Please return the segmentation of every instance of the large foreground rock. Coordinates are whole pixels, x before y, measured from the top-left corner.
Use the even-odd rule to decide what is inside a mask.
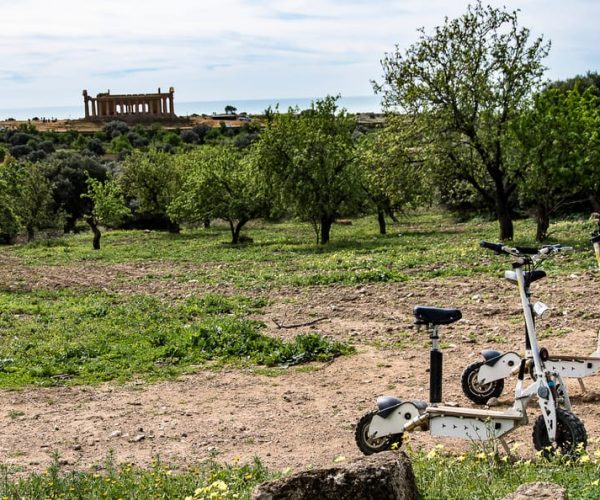
[[[505,497],[505,500],[563,500],[565,497],[565,489],[561,486],[553,483],[537,482],[522,484],[515,492]]]
[[[264,483],[256,488],[252,498],[256,500],[312,500],[316,499],[331,500],[417,500],[418,493],[411,464],[407,456],[402,452],[388,451],[359,459],[344,465],[301,472],[282,479]]]

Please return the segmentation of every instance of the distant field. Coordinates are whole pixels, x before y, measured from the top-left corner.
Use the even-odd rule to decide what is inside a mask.
[[[310,225],[294,222],[278,223],[256,222],[246,230],[255,243],[238,246],[228,244],[228,228],[216,224],[213,228],[185,231],[178,236],[160,232],[114,231],[105,233],[101,251],[92,251],[89,232],[46,241],[0,248],[0,259],[7,261],[0,274],[0,387],[93,383],[109,380],[128,380],[138,375],[150,381],[185,373],[207,363],[241,363],[273,366],[295,360],[325,359],[352,351],[347,345],[322,338],[317,332],[285,342],[263,334],[264,323],[251,319],[267,304],[264,292],[275,287],[351,285],[497,273],[508,261],[478,247],[480,239],[495,240],[496,223],[482,220],[456,224],[446,213],[424,212],[406,218],[385,236],[378,235],[374,218],[364,218],[333,228],[333,242],[325,247],[314,245]],[[561,274],[596,266],[588,239],[589,222],[566,219],[554,225],[554,241],[572,245],[576,251],[544,266]],[[532,244],[533,226],[529,221],[518,221],[515,228],[521,244]],[[192,283],[215,288],[216,292],[190,296],[184,288]],[[183,292],[168,292],[182,287]]]

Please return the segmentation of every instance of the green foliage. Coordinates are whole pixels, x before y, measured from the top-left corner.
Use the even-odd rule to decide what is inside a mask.
[[[425,154],[433,170],[442,174],[438,185],[445,186],[450,180],[469,183],[489,207],[494,209],[500,223],[500,239],[511,239],[513,235],[511,212],[515,202],[516,179],[519,174],[519,165],[512,161],[510,143],[507,139],[510,121],[516,117],[527,97],[540,81],[544,68],[541,62],[548,52],[549,45],[544,44],[541,37],[529,42],[529,30],[518,26],[517,13],[482,5],[480,0],[468,7],[466,14],[456,19],[448,19],[429,35],[421,28],[418,42],[403,52],[397,45],[395,52],[386,55],[383,60],[384,82],[375,88],[384,94],[384,104],[389,111],[400,110],[410,115],[415,122],[420,121],[420,134],[416,134],[413,147]]]
[[[361,171],[362,183],[370,199],[380,214],[380,224],[382,216],[386,214],[393,216],[393,212],[424,205],[430,198],[430,194],[434,188],[430,181],[430,174],[423,164],[423,160],[408,147],[413,129],[408,121],[396,116],[389,116],[385,128],[366,135],[362,138],[357,149],[356,160]],[[380,228],[380,232],[385,235],[385,227]]]
[[[122,168],[122,176],[119,180],[126,195],[135,199],[137,212],[153,215],[166,215],[168,207],[178,194],[181,188],[183,177],[180,165],[170,154],[151,149],[147,152],[135,151],[124,160]]]
[[[184,472],[174,471],[167,465],[155,459],[150,469],[144,469],[128,464],[118,467],[113,464],[110,455],[101,473],[87,472],[71,472],[61,470],[58,456],[54,456],[53,464],[43,473],[26,477],[13,477],[8,467],[0,466],[0,498],[26,498],[33,499],[52,498],[68,500],[102,498],[116,499],[121,498],[148,498],[181,499],[188,498],[195,500],[218,498],[225,500],[234,499],[250,499],[252,491],[257,485],[278,475],[268,471],[257,458],[251,463],[240,465],[220,464],[212,460],[189,466]]]
[[[7,195],[12,197],[12,209],[17,216],[21,225],[27,230],[29,240],[33,238],[34,230],[52,225],[56,218],[52,211],[52,188],[40,164],[27,161],[9,161],[0,170],[0,177],[6,181]]]
[[[559,457],[550,461],[537,457],[533,459],[511,459],[475,449],[459,455],[443,451],[445,447],[441,444],[429,452],[417,451],[409,452],[419,491],[423,498],[448,499],[465,498],[492,499],[503,498],[517,489],[520,485],[539,481],[559,484],[565,488],[568,498],[600,498],[600,451],[585,453],[578,459],[572,460]],[[518,449],[522,443],[516,443],[512,449]]]
[[[538,228],[536,238],[539,242],[546,239],[551,216],[564,202],[577,193],[595,192],[600,186],[600,174],[598,170],[600,146],[597,130],[600,126],[600,100],[594,88],[590,87],[583,93],[576,87],[572,90],[563,91],[556,88],[550,88],[536,96],[532,107],[523,112],[515,124],[515,131],[523,149],[522,165],[526,165],[525,175],[521,178],[520,197],[526,205],[533,206]]]
[[[199,222],[220,218],[226,220],[230,226],[233,245],[238,243],[241,230],[249,220],[269,214],[269,200],[265,193],[264,182],[256,166],[233,146],[206,146],[186,154],[180,155],[176,158],[179,171],[185,172],[185,182],[178,195],[169,206],[168,213],[175,220],[182,222]]]
[[[350,208],[362,194],[355,162],[353,161],[354,151],[353,134],[356,122],[344,110],[338,111],[337,102],[338,98],[329,96],[312,104],[311,108],[300,113],[291,109],[285,114],[276,114],[262,133],[255,149],[255,160],[273,186],[282,205],[297,216],[312,223],[317,237],[317,242],[328,244],[331,226],[343,207]]]
[[[340,343],[327,340],[316,334],[299,337],[289,342],[262,334],[262,323],[245,319],[246,314],[255,312],[265,305],[264,300],[244,297],[225,297],[213,295],[177,301],[167,304],[158,299],[144,295],[122,295],[98,291],[78,292],[64,291],[0,292],[0,383],[0,387],[21,387],[25,385],[51,385],[59,383],[95,383],[114,379],[124,381],[136,376],[152,380],[189,372],[196,365],[210,361],[234,363],[275,365],[326,359],[351,352],[351,348]]]
[[[67,218],[65,231],[74,231],[76,222],[89,208],[89,200],[82,198],[82,194],[87,192],[87,178],[93,178],[103,181],[107,176],[106,168],[97,158],[66,151],[56,151],[43,165],[44,174],[51,184],[53,189],[54,213],[63,212]]]
[[[22,227],[20,220],[15,209],[15,200],[9,193],[8,183],[0,176],[0,243],[10,243],[14,237],[18,235]],[[0,174],[3,172],[0,169]]]
[[[131,210],[126,206],[121,187],[117,182],[112,179],[108,179],[104,182],[91,178],[87,178],[87,184],[88,188],[86,193],[82,194],[83,197],[87,198],[91,201],[93,206],[90,214],[93,218],[95,223],[111,227],[119,226],[131,213]]]

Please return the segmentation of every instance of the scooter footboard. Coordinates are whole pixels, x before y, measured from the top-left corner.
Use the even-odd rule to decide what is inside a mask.
[[[515,352],[509,352],[502,355],[490,363],[486,363],[482,364],[478,371],[477,380],[479,384],[486,384],[491,382],[509,377],[519,366],[522,358]]]
[[[579,359],[575,356],[571,359],[548,359],[545,363],[546,368],[551,372],[557,373],[564,378],[584,378],[592,375],[600,371],[600,356],[598,359],[590,358]]]
[[[513,419],[493,418],[482,419],[478,418],[441,415],[439,416],[432,416],[429,422],[431,435],[436,436],[454,437],[468,439],[476,441],[485,441],[490,439],[497,438],[511,431],[518,425],[517,421]]]
[[[403,433],[407,425],[418,420],[424,412],[424,408],[421,409],[412,402],[404,402],[388,413],[385,417],[378,414],[374,415],[369,426],[369,438],[378,438],[391,435]]]

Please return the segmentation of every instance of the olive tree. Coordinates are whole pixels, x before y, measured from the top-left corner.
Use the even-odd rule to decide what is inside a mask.
[[[580,194],[587,197],[590,192],[594,192],[600,183],[600,173],[597,168],[600,158],[600,139],[597,134],[600,127],[600,99],[592,86],[582,93],[577,86],[572,90],[561,90],[557,88],[549,88],[535,97],[532,107],[524,112],[513,128],[522,147],[522,164],[527,168],[520,181],[520,196],[524,204],[532,207],[537,226],[536,237],[537,241],[542,241],[547,238],[551,215],[576,195]]]
[[[11,198],[12,210],[17,217],[21,226],[26,230],[28,241],[33,240],[36,229],[53,225],[56,218],[52,208],[52,187],[45,175],[39,163],[11,160],[4,165],[0,174],[6,184],[6,196]]]
[[[241,230],[249,220],[269,215],[269,203],[264,184],[254,162],[232,145],[204,146],[203,147],[177,157],[181,170],[186,172],[186,177],[182,188],[177,196],[169,205],[168,213],[173,220],[195,223],[219,218],[229,222],[232,244],[239,244]]]
[[[112,179],[110,177],[103,182],[90,177],[87,180],[87,192],[80,195],[85,199],[89,201],[90,205],[84,218],[92,230],[94,236],[92,245],[94,250],[99,250],[101,236],[100,225],[112,227],[119,225],[131,212],[127,206],[120,185]]]
[[[329,242],[331,227],[342,208],[351,206],[361,194],[356,165],[354,160],[355,146],[353,139],[355,120],[337,107],[337,98],[331,96],[311,104],[311,108],[300,113],[291,109],[286,114],[274,113],[256,144],[255,158],[259,166],[269,180],[283,205],[295,215],[312,223],[318,243],[325,244]]]
[[[430,199],[431,188],[428,171],[425,167],[422,152],[409,147],[414,133],[419,133],[417,125],[408,121],[405,117],[389,116],[385,128],[366,134],[359,143],[356,157],[360,172],[363,186],[368,198],[376,208],[380,234],[386,234],[386,215],[396,222],[395,212],[414,207]]]
[[[179,165],[175,160],[173,155],[153,149],[147,152],[139,151],[134,151],[124,160],[122,168],[122,175],[119,180],[127,197],[134,198],[136,211],[139,213],[161,218],[167,217],[169,232],[179,232],[179,226],[168,216],[167,209],[169,205],[177,195],[181,187],[182,173]]]
[[[501,240],[513,239],[512,213],[516,200],[515,192],[520,167],[511,161],[510,145],[508,139],[510,124],[541,80],[544,70],[542,61],[549,51],[549,45],[540,37],[530,40],[530,30],[519,26],[517,13],[484,5],[478,1],[468,7],[466,13],[455,19],[447,19],[429,34],[421,27],[418,41],[404,51],[398,46],[382,60],[383,82],[374,84],[376,91],[383,93],[384,106],[391,111],[395,110],[425,119],[429,123],[420,139],[423,148],[427,147],[432,158],[432,164],[473,187],[498,218]]]

